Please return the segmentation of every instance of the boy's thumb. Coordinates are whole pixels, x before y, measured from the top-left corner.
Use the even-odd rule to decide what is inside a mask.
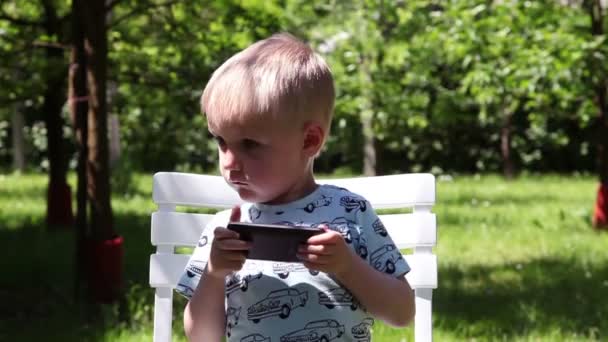
[[[241,210],[240,206],[236,206],[232,208],[232,209],[230,217],[230,222],[240,222],[241,214]]]

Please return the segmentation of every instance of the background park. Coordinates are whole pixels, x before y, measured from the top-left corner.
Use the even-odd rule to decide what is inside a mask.
[[[608,339],[608,76],[607,5],[605,0],[424,0],[309,1],[305,0],[178,1],[174,0],[3,0],[0,7],[0,341],[151,341],[153,293],[148,284],[150,214],[156,209],[151,196],[153,173],[160,171],[216,173],[217,152],[199,109],[199,96],[212,71],[233,53],[276,32],[287,31],[307,41],[328,60],[336,79],[337,99],[331,138],[315,166],[323,177],[425,172],[437,175],[439,287],[434,293],[434,338],[439,341],[596,341]],[[374,341],[412,341],[412,329],[396,329],[377,323],[373,328]],[[183,341],[181,314],[185,302],[175,296],[174,336]]]

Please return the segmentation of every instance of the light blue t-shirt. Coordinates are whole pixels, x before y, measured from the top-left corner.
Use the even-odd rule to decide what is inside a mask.
[[[229,342],[259,342],[342,341],[371,341],[370,328],[373,323],[373,318],[352,294],[329,274],[308,269],[301,263],[286,263],[248,259],[241,270],[226,277],[226,334]],[[410,269],[371,206],[364,198],[345,189],[329,185],[320,185],[313,193],[301,199],[282,205],[244,204],[241,208],[241,221],[247,222],[292,225],[315,226],[326,224],[330,229],[340,232],[350,247],[376,269],[396,277],[406,274]],[[219,212],[205,229],[175,290],[190,299],[196,286],[197,287],[209,256],[214,229],[218,226],[226,226],[229,218],[229,211]]]

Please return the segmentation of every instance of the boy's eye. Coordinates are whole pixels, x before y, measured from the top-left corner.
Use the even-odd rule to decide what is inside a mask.
[[[246,139],[242,141],[242,143],[243,147],[247,150],[253,149],[258,147],[261,145],[258,142],[250,139]]]
[[[213,136],[214,139],[218,145],[218,146],[222,147],[225,146],[225,142],[222,138],[217,136]]]

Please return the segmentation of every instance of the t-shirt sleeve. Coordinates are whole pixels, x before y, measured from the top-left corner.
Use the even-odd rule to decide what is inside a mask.
[[[370,202],[366,201],[366,209],[359,212],[360,237],[361,236],[360,246],[363,246],[367,253],[365,258],[369,263],[373,267],[377,270],[391,275],[395,277],[399,277],[409,272],[410,268],[407,262],[403,257],[401,253],[388,233],[382,222],[371,206]]]
[[[204,229],[190,258],[179,280],[175,290],[180,294],[191,300],[191,298],[200,281],[209,258],[211,246],[214,234],[213,233],[216,227],[221,226],[225,226],[228,222],[230,210],[217,213]]]

